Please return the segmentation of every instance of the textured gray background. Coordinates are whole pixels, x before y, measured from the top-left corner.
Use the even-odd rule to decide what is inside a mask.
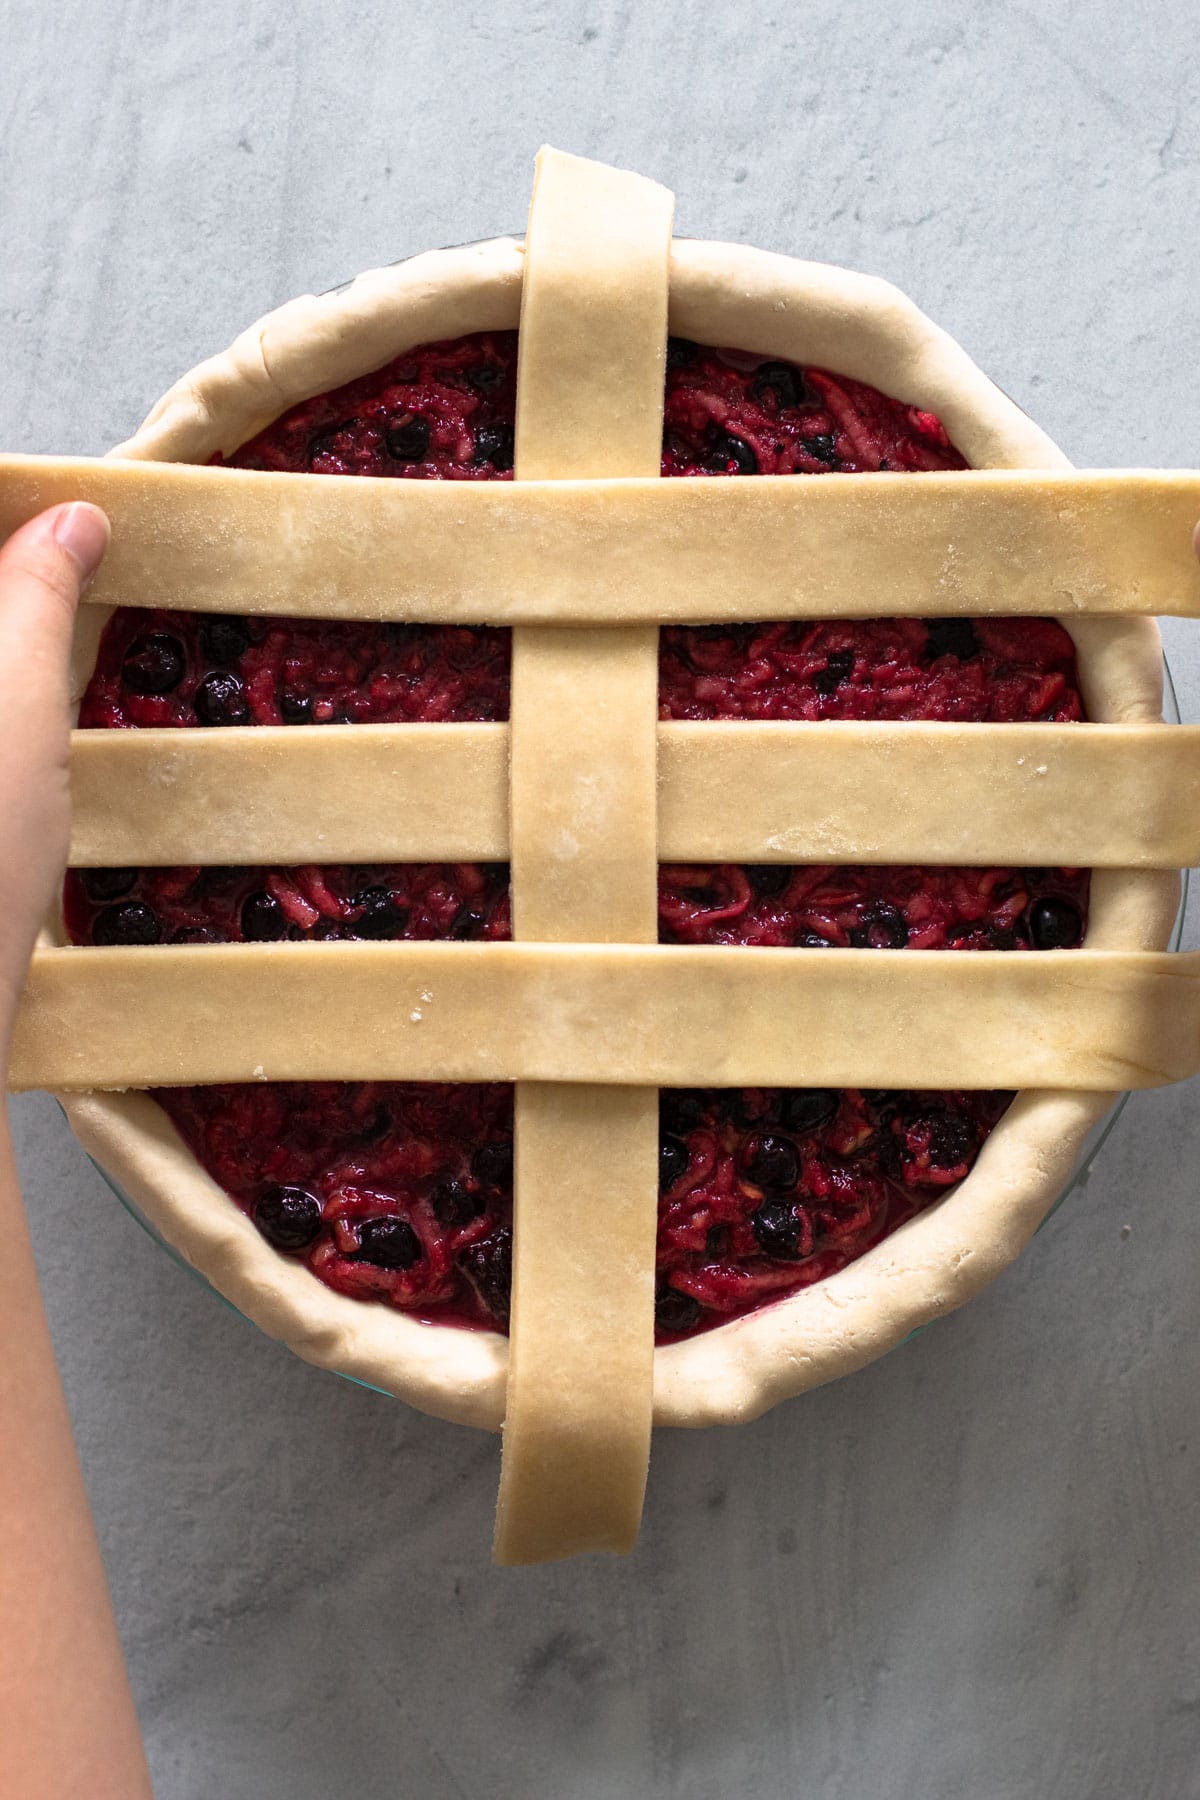
[[[643,1542],[635,1556],[521,1574],[488,1566],[495,1445],[302,1367],[195,1287],[124,1216],[44,1098],[14,1108],[45,1286],[161,1800],[448,1800],[452,1796],[953,1800],[1181,1800],[1200,1794],[1200,1608],[1196,1087],[1136,1098],[1090,1182],[986,1297],[871,1370],[737,1432],[665,1435],[657,1444]],[[0,0],[2,445],[95,453],[126,433],[165,384],[272,303],[414,250],[521,226],[534,150],[542,139],[634,166],[675,186],[680,228],[846,263],[892,277],[943,322],[1081,464],[1197,462],[1198,68],[1184,0],[1062,6],[810,0],[805,5],[429,4],[264,0],[60,0],[53,8]],[[1186,717],[1200,717],[1200,638],[1168,630]]]

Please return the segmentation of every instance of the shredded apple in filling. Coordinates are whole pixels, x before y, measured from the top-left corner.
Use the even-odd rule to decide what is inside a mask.
[[[512,1211],[512,1094],[509,1086],[357,1082],[232,1085],[157,1090],[155,1095],[198,1160],[280,1252],[299,1257],[331,1288],[449,1323],[504,1330],[508,1322]],[[661,1101],[657,1328],[670,1342],[831,1275],[964,1177],[1011,1096],[1002,1092],[664,1090]],[[87,728],[507,719],[510,698],[507,631],[209,616],[124,608],[108,624],[79,720]],[[1079,720],[1083,715],[1072,640],[1054,621],[953,619],[775,623],[664,629],[660,649],[661,718]],[[660,868],[659,941],[688,944],[1029,950],[1078,944],[1085,928],[1088,876],[1083,870],[742,866]],[[511,935],[505,865],[105,869],[67,874],[67,930],[75,943],[137,944],[353,938],[499,940]],[[667,477],[964,468],[936,418],[841,376],[671,340],[665,395],[662,474]],[[296,406],[228,460],[245,468],[459,480],[511,478],[517,334],[495,332],[417,348],[380,371]]]

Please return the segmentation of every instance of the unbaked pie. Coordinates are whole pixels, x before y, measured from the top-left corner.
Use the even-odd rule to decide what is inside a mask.
[[[644,1479],[651,1383],[659,1423],[730,1422],[858,1366],[971,1295],[1019,1250],[1054,1200],[1088,1129],[1135,1073],[1113,1060],[1106,1013],[1094,1044],[1039,1043],[1046,995],[1081,993],[1090,951],[1164,946],[1190,841],[1178,813],[1198,781],[1190,732],[1104,733],[1159,718],[1159,646],[1148,610],[1195,608],[1175,525],[1196,504],[1194,483],[1106,483],[1073,515],[1067,487],[991,532],[971,467],[1064,469],[1064,458],[943,334],[882,282],[732,246],[670,240],[670,196],[635,177],[543,152],[528,236],[431,254],[274,314],[171,390],[118,458],[217,466],[141,482],[159,574],[184,504],[219,521],[172,562],[167,596],[121,562],[121,486],[111,563],[81,624],[76,789],[83,830],[56,934],[104,955],[43,957],[29,1008],[33,1079],[59,1079],[76,1133],[166,1235],[240,1308],[303,1354],[448,1417],[496,1428],[508,1410],[498,1554],[513,1561],[632,1542]],[[178,994],[205,1048],[143,1054],[171,1030],[150,1015],[147,970],[164,1007]],[[1091,541],[1116,492],[1167,507],[1152,555],[1153,523]],[[131,1061],[107,1063],[103,1006],[123,1006]],[[1029,993],[985,988],[1000,951],[1029,970]],[[336,534],[348,547],[322,589],[304,556]],[[238,558],[255,531],[282,571],[265,586]],[[1083,755],[1116,802],[1115,808],[1079,799]],[[452,993],[464,1010],[444,1047],[434,1028]],[[1036,1072],[1017,1096],[990,1076],[993,1067]],[[233,541],[227,594],[202,590]],[[1135,555],[1159,578],[1129,601]],[[392,1021],[372,994],[394,978]],[[624,558],[594,571],[615,532]],[[811,1086],[802,1042],[829,1079]],[[406,515],[418,486],[435,513]]]

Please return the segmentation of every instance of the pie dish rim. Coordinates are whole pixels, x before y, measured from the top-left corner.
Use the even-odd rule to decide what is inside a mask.
[[[992,1132],[969,1178],[837,1276],[696,1337],[655,1352],[655,1421],[695,1427],[752,1418],[778,1401],[866,1364],[932,1318],[963,1303],[1014,1258],[1059,1197],[1085,1137],[1118,1096],[1026,1092]],[[332,1293],[303,1266],[280,1257],[193,1158],[156,1104],[143,1094],[58,1095],[82,1146],[146,1214],[154,1230],[240,1312],[302,1356],[443,1417],[497,1429],[503,1416],[507,1340],[495,1333],[458,1331]],[[911,301],[875,277],[726,244],[676,239],[672,256],[672,329],[681,335],[833,368],[937,413],[973,466],[1067,467],[1064,455]],[[305,296],[278,309],[174,385],[118,456],[193,461],[233,449],[294,402],[385,364],[409,345],[472,330],[514,328],[520,299],[520,244],[504,237],[422,255],[363,275],[322,297]],[[1089,717],[1118,720],[1157,719],[1160,646],[1156,625],[1141,619],[1063,621],[1076,639]],[[1092,947],[1161,948],[1176,917],[1179,883],[1173,874],[1095,873],[1088,943]],[[88,607],[80,634],[76,685],[85,679],[106,614]],[[49,935],[62,942],[60,919]]]

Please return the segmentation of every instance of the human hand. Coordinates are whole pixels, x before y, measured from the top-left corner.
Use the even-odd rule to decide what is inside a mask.
[[[99,509],[81,502],[50,508],[17,531],[0,550],[0,1077],[2,1081],[13,1017],[36,934],[50,904],[67,855],[70,820],[68,773],[69,735],[69,658],[75,613],[81,591],[103,558],[109,539],[109,522]]]

